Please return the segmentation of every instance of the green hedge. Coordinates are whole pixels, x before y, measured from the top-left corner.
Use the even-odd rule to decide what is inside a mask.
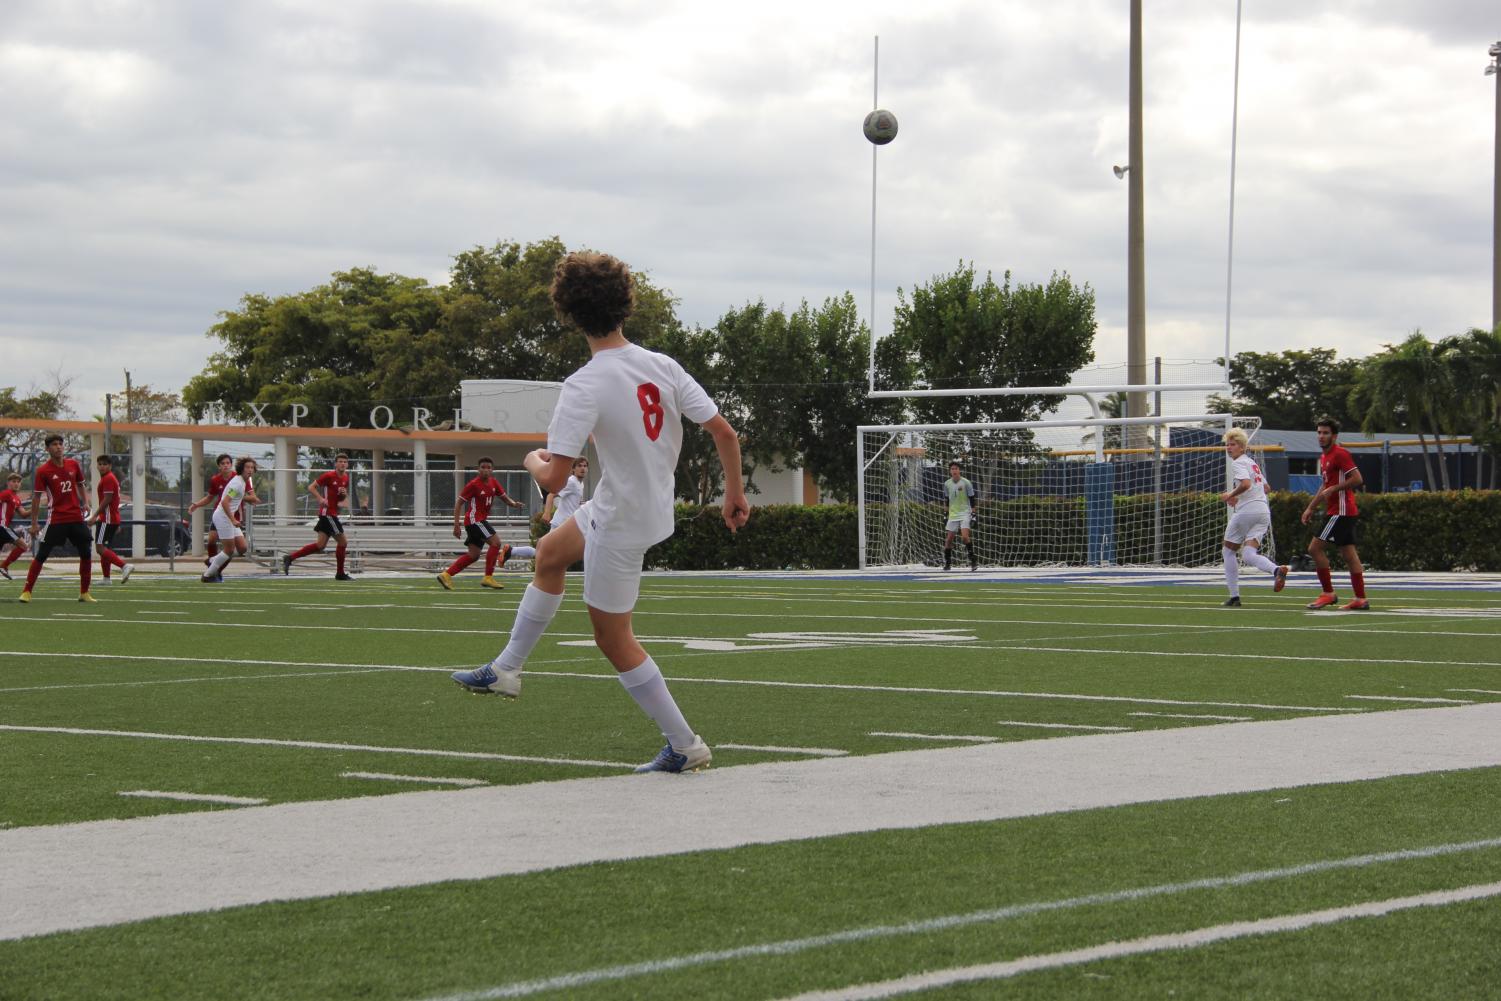
[[[712,570],[729,569],[844,569],[858,566],[857,508],[853,505],[769,505],[754,508],[749,523],[734,536],[724,527],[719,506],[677,505],[675,535],[647,551],[645,564],[648,569]],[[1468,491],[1397,494],[1360,494],[1362,537],[1359,552],[1367,569],[1410,571],[1501,571],[1501,491]],[[1086,554],[1082,498],[1028,497],[1002,503],[1007,507],[1033,508],[1024,524],[1061,526],[1015,542],[1017,551],[1006,554],[1012,564],[1084,562]],[[1198,523],[1205,538],[1189,542],[1205,551],[1204,565],[1217,564],[1225,510],[1214,494],[1164,496],[1164,524]],[[1116,556],[1121,562],[1148,563],[1151,557],[1151,495],[1116,498]],[[1300,554],[1323,521],[1322,514],[1306,527],[1298,521],[1310,495],[1278,492],[1269,496],[1280,562]],[[1000,512],[993,502],[980,508],[977,531]],[[943,514],[938,505],[912,505],[934,509],[939,532]],[[544,526],[534,521],[534,539]]]

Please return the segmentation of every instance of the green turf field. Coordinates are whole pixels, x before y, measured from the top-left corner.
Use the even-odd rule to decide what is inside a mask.
[[[0,998],[297,998],[574,997],[767,998],[1342,907],[1501,881],[1501,768],[818,839],[242,908],[0,943]],[[521,701],[466,696],[446,678],[497,653],[525,578],[494,594],[463,578],[453,594],[424,579],[233,578],[221,587],[142,575],[83,606],[66,579],[44,579],[29,607],[4,588],[0,705],[0,829],[247,807],[161,797],[168,792],[273,804],[628,773],[662,743],[594,649],[576,587],[529,666]],[[691,722],[715,750],[714,768],[1006,741],[1501,701],[1501,593],[1378,590],[1375,613],[1308,614],[1303,593],[1246,589],[1246,608],[1223,611],[1217,588],[1004,584],[957,577],[915,581],[667,576],[647,579],[635,623]],[[1153,950],[964,984],[926,984],[925,997],[1501,997],[1501,897],[1486,897],[1165,951]],[[492,850],[477,831],[474,842],[434,850]]]

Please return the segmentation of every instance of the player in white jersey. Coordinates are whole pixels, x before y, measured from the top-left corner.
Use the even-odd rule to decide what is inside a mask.
[[[591,435],[604,472],[592,498],[538,543],[534,579],[523,596],[505,649],[491,663],[472,671],[455,672],[452,680],[473,692],[518,697],[524,663],[562,603],[567,566],[584,559],[583,595],[598,647],[617,670],[622,684],[669,741],[653,760],[636,770],[675,772],[696,770],[710,764],[711,750],[687,724],[657,666],[635,638],[631,622],[647,548],[672,535],[675,470],[682,442],[684,416],[701,425],[713,438],[725,473],[723,519],[732,533],[745,524],[749,513],[742,480],[739,442],[735,432],[700,386],[675,360],[630,343],[621,331],[634,303],[633,280],[625,264],[607,255],[583,251],[565,256],[556,269],[551,294],[559,315],[587,334],[592,359],[565,381],[549,428],[547,449],[532,451],[524,464],[543,489],[559,493]]]
[[[1265,490],[1265,480],[1258,466],[1247,453],[1248,435],[1241,428],[1231,428],[1222,438],[1231,463],[1231,487],[1219,497],[1229,508],[1229,519],[1223,541],[1223,563],[1229,596],[1223,603],[1224,607],[1240,608],[1239,571],[1241,562],[1273,574],[1273,590],[1280,592],[1285,585],[1289,567],[1276,565],[1259,552],[1260,543],[1270,529],[1271,514]]]
[[[222,582],[222,570],[237,555],[244,555],[247,551],[247,542],[242,529],[241,509],[251,491],[250,483],[257,468],[256,460],[246,457],[235,462],[235,475],[225,487],[213,512],[212,523],[222,549],[212,559],[201,579],[205,584]]]
[[[546,494],[542,516],[552,530],[559,527],[571,518],[583,501],[583,483],[587,476],[589,466],[587,458],[580,457],[574,460],[568,480],[559,491]],[[506,558],[535,559],[537,549],[531,546],[511,546]]]

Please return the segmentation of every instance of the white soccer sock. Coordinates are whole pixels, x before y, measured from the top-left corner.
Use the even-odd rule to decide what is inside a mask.
[[[518,607],[515,621],[509,635],[508,643],[502,651],[490,664],[497,669],[520,670],[560,607],[564,597],[561,593],[554,595],[541,590],[534,584],[529,584]]]
[[[229,551],[225,549],[221,549],[212,559],[209,567],[207,573],[211,575],[220,572],[223,568],[231,560],[231,555]]]
[[[1256,549],[1245,549],[1243,559],[1246,564],[1250,566],[1268,573],[1275,573],[1278,566]]]
[[[693,745],[695,736],[671,695],[656,663],[649,657],[635,668],[618,674],[620,681],[640,707],[661,729],[668,742],[674,749],[681,750]]]
[[[1227,547],[1223,547],[1224,572],[1229,593],[1231,597],[1239,597],[1238,579],[1239,562],[1236,550]]]
[[[536,549],[531,546],[514,546],[511,551],[511,558],[535,558],[536,554]]]

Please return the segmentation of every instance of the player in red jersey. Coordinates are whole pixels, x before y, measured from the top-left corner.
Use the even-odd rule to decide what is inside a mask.
[[[444,571],[437,575],[437,580],[445,589],[453,590],[452,577],[477,560],[482,548],[487,549],[485,574],[481,585],[498,590],[504,586],[492,577],[497,558],[502,565],[509,556],[510,545],[504,545],[487,520],[493,502],[498,499],[511,508],[519,509],[525,506],[508,495],[493,475],[493,459],[484,456],[477,462],[478,476],[467,483],[460,493],[454,509],[453,535],[466,541],[467,553],[459,557]],[[461,533],[461,517],[465,528]]]
[[[114,538],[120,526],[120,503],[121,485],[113,471],[111,456],[101,455],[97,461],[100,472],[100,480],[97,488],[98,502],[95,512],[90,522],[93,526],[93,540],[97,549],[101,565],[102,582],[107,583],[111,580],[111,566],[121,568],[121,585],[127,582],[133,569],[113,551],[112,546]]]
[[[1349,452],[1337,443],[1339,428],[1334,420],[1326,418],[1317,423],[1318,439],[1322,453],[1319,462],[1323,485],[1313,496],[1301,516],[1302,523],[1310,524],[1320,503],[1326,506],[1327,521],[1317,536],[1310,540],[1308,550],[1314,560],[1322,591],[1319,597],[1307,605],[1310,610],[1327,608],[1337,603],[1326,546],[1336,545],[1349,570],[1354,599],[1342,606],[1341,610],[1368,610],[1370,606],[1366,598],[1362,565],[1358,556],[1359,516],[1354,490],[1363,484],[1362,476]]]
[[[217,471],[210,479],[204,496],[191,503],[188,510],[190,514],[200,508],[217,508],[222,496],[224,488],[235,475],[233,458],[227,453],[218,455],[216,461]],[[205,565],[208,565],[219,550],[219,537],[211,519],[205,542]]]
[[[53,548],[64,541],[71,542],[80,556],[80,601],[93,603],[96,599],[89,593],[91,578],[91,540],[85,522],[84,501],[87,489],[82,469],[76,460],[65,458],[62,435],[51,435],[44,441],[50,459],[38,466],[34,481],[31,529],[33,536],[38,531],[39,509],[44,500],[48,509],[47,527],[36,555],[31,563],[24,589],[19,598],[20,602],[31,602],[34,584]]]
[[[332,537],[336,542],[336,569],[335,580],[348,581],[354,579],[345,570],[347,539],[340,512],[345,501],[350,498],[350,479],[347,472],[349,460],[346,454],[340,453],[335,456],[335,469],[324,473],[308,486],[308,491],[319,503],[319,517],[315,527],[317,539],[293,553],[284,555],[282,561],[284,574],[289,575],[291,564],[302,557],[323,551]]]
[[[11,551],[0,564],[0,575],[7,580],[13,579],[7,567],[28,550],[27,533],[11,526],[16,515],[26,515],[30,513],[19,492],[23,479],[21,474],[12,472],[6,478],[6,489],[0,492],[0,552],[7,546],[12,546]]]

